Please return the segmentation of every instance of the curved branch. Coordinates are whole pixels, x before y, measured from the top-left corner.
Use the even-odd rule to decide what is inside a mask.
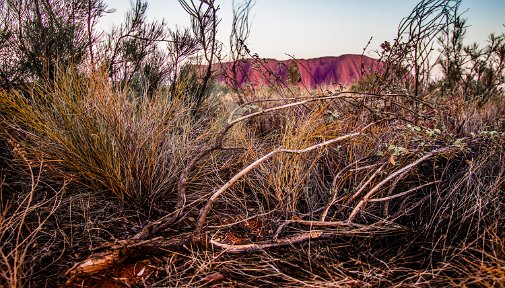
[[[385,184],[397,176],[406,173],[422,162],[430,158],[436,154],[449,150],[450,148],[447,147],[443,148],[437,149],[427,154],[408,165],[398,170],[391,174],[371,189],[355,207],[348,218],[348,222],[352,222],[356,216],[363,206],[367,203],[371,196],[372,196]]]
[[[337,181],[343,174],[344,173],[353,166],[358,164],[359,162],[363,160],[363,158],[349,164],[340,170],[333,178],[331,187],[330,192],[332,195],[331,200],[327,203],[321,216],[321,222],[324,222],[326,218],[329,211],[337,199],[337,193],[336,189]]]
[[[331,139],[306,148],[297,150],[280,148],[276,149],[265,155],[259,159],[249,165],[233,177],[213,194],[202,211],[198,220],[196,227],[196,231],[197,233],[201,232],[206,220],[207,215],[219,196],[235,183],[241,178],[253,169],[277,154],[282,153],[302,154],[343,140],[360,135],[366,129],[372,125],[373,123],[363,128],[360,132],[356,132],[342,136]]]
[[[415,187],[406,191],[393,195],[387,196],[382,198],[378,198],[370,199],[369,202],[380,202],[387,201],[404,196],[423,188],[434,184],[442,182],[439,180],[436,181],[434,181],[418,186]]]

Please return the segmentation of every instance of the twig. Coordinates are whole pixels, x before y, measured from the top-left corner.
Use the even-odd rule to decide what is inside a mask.
[[[381,198],[370,199],[369,202],[381,202],[390,200],[401,197],[416,191],[423,188],[440,182],[440,180],[436,180],[438,181],[433,181],[413,188],[409,190],[393,195]]]
[[[310,97],[281,98],[277,99],[261,99],[250,101],[239,106],[234,109],[230,114],[228,118],[228,123],[230,124],[236,121],[241,121],[247,118],[270,112],[295,106],[303,105],[311,102],[325,100],[331,100],[341,98],[345,98],[352,97],[349,95],[361,95],[377,97],[405,97],[412,98],[417,101],[426,105],[430,105],[430,103],[411,95],[405,94],[396,94],[394,93],[388,94],[370,93],[364,92],[347,91],[343,92],[340,92],[325,96],[315,97],[310,96]],[[249,105],[257,103],[266,102],[276,102],[280,101],[297,101],[299,102],[291,103],[259,111],[254,113],[248,114],[234,120],[233,121],[233,117],[238,110]]]
[[[364,159],[360,159],[347,165],[337,173],[333,179],[331,188],[330,192],[332,193],[332,197],[330,202],[329,200],[321,216],[321,221],[325,221],[325,219],[330,209],[336,201],[337,194],[336,187],[337,180],[341,177],[343,173],[353,166],[358,164],[359,162],[363,160]]]
[[[241,223],[247,222],[248,221],[252,219],[259,218],[259,217],[269,215],[276,211],[274,210],[271,211],[251,216],[232,223],[222,225],[214,226],[207,226],[210,228],[223,228],[232,227]]]
[[[289,220],[288,223],[294,223],[306,226],[315,227],[342,227],[346,226],[351,227],[358,227],[362,228],[367,226],[359,224],[346,221],[323,221],[303,220],[298,219],[296,220]]]
[[[349,203],[357,198],[368,185],[382,170],[385,166],[386,166],[387,162],[383,164],[369,177],[369,178],[355,193],[349,200],[348,203]]]

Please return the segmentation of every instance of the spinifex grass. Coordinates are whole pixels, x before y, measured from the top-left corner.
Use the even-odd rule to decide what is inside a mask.
[[[186,88],[180,87],[171,95],[161,92],[149,98],[142,95],[135,95],[127,89],[118,91],[103,75],[96,74],[86,77],[71,72],[60,76],[55,83],[33,87],[27,94],[2,92],[2,110],[8,138],[14,145],[18,145],[31,157],[44,159],[52,173],[69,176],[89,188],[104,192],[143,209],[150,207],[159,200],[165,199],[173,193],[179,172],[183,164],[182,159],[195,148],[193,141],[197,138],[198,131],[205,121],[209,122],[209,118],[202,117],[196,120],[191,116],[192,104],[184,101],[183,94]]]

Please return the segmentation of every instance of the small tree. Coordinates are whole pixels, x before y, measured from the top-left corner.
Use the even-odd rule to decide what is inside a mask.
[[[441,54],[439,58],[438,63],[441,67],[443,75],[442,86],[442,95],[447,91],[449,93],[453,92],[459,85],[461,83],[464,71],[465,57],[463,49],[463,40],[466,33],[466,20],[458,16],[457,16],[452,28],[448,26],[446,30],[443,31],[443,35],[439,38],[440,50]]]
[[[289,84],[296,85],[300,82],[302,81],[301,75],[297,64],[294,60],[290,65],[287,71],[287,80]]]
[[[250,52],[246,44],[246,40],[248,39],[250,32],[250,28],[249,15],[251,10],[255,3],[250,0],[246,0],[239,3],[233,1],[233,11],[232,30],[229,38],[231,65],[229,71],[224,71],[224,74],[229,85],[237,96],[239,105],[244,103],[243,93],[241,87],[241,82],[239,79],[239,72],[242,72],[242,75],[248,75],[244,70],[247,65],[241,65],[243,60],[250,54]]]
[[[100,48],[100,58],[105,64],[110,79],[121,87],[123,87],[128,83],[137,95],[150,94],[157,90],[166,78],[168,74],[168,70],[166,64],[166,55],[158,45],[166,39],[165,26],[165,22],[148,22],[146,17],[147,7],[147,3],[141,0],[137,0],[130,11],[126,15],[125,22],[113,28],[111,32],[107,34],[105,41]]]
[[[382,44],[379,54],[381,63],[375,76],[377,76],[370,86],[373,92],[381,93],[388,92],[407,92],[419,97],[429,82],[431,70],[433,66],[430,60],[434,49],[434,42],[440,34],[456,21],[458,8],[462,0],[423,0],[416,5],[409,16],[403,19],[400,23],[396,38],[393,43],[387,41]]]
[[[98,20],[107,10],[103,0],[74,1],[66,0],[5,0],[0,5],[0,88],[15,87],[31,81],[45,79],[52,81],[55,77],[56,70],[71,65],[77,66],[85,61],[87,52],[93,54],[92,47],[99,38],[94,32],[95,26]]]
[[[505,35],[496,36],[494,33],[489,36],[488,44],[481,49],[476,43],[464,47],[463,39],[466,33],[466,21],[457,16],[453,25],[448,26],[439,39],[441,54],[438,61],[444,77],[440,80],[441,96],[450,95],[464,95],[466,101],[477,99],[482,104],[491,98],[498,95],[502,95],[502,89],[501,85],[505,83]]]
[[[195,93],[189,96],[195,105],[193,112],[194,117],[198,111],[198,109],[210,91],[209,87],[213,72],[212,68],[214,63],[220,58],[221,44],[216,38],[219,21],[217,14],[219,6],[215,4],[215,0],[201,0],[196,2],[193,0],[188,1],[184,0],[179,0],[181,5],[191,18],[191,28],[199,49],[198,53],[203,61],[204,66],[203,73],[201,73],[199,83]]]
[[[503,84],[505,84],[505,34],[498,36],[492,33],[489,37],[488,44],[483,48],[479,48],[477,43],[463,48],[469,59],[469,67],[464,76],[464,93],[467,101],[473,98],[477,98],[481,104],[492,98],[503,94]]]

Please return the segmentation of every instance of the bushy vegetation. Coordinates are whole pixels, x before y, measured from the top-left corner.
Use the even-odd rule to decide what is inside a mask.
[[[383,43],[379,67],[364,67],[365,76],[348,91],[304,91],[299,87],[273,87],[259,91],[246,91],[236,85],[224,89],[215,79],[212,65],[221,58],[216,32],[218,6],[212,1],[180,1],[192,20],[192,28],[171,31],[162,24],[145,22],[146,3],[136,2],[124,23],[101,39],[93,24],[107,9],[101,1],[91,1],[70,11],[58,8],[67,1],[22,1],[0,3],[4,19],[15,18],[22,21],[4,22],[0,36],[0,121],[1,151],[0,190],[0,286],[34,286],[202,286],[363,287],[458,286],[505,287],[505,98],[504,91],[505,35],[492,36],[487,47],[463,46],[465,24],[458,11],[460,1],[444,0],[421,1],[401,24],[396,43]],[[250,0],[237,5],[231,42],[234,62],[251,55],[245,44],[249,31]],[[20,50],[12,63],[5,52],[21,40],[50,46],[39,57]],[[438,80],[430,76],[431,50],[425,49],[438,38],[441,55],[435,64],[443,71]],[[76,44],[58,50],[69,36]],[[53,32],[28,27],[45,27]]]

